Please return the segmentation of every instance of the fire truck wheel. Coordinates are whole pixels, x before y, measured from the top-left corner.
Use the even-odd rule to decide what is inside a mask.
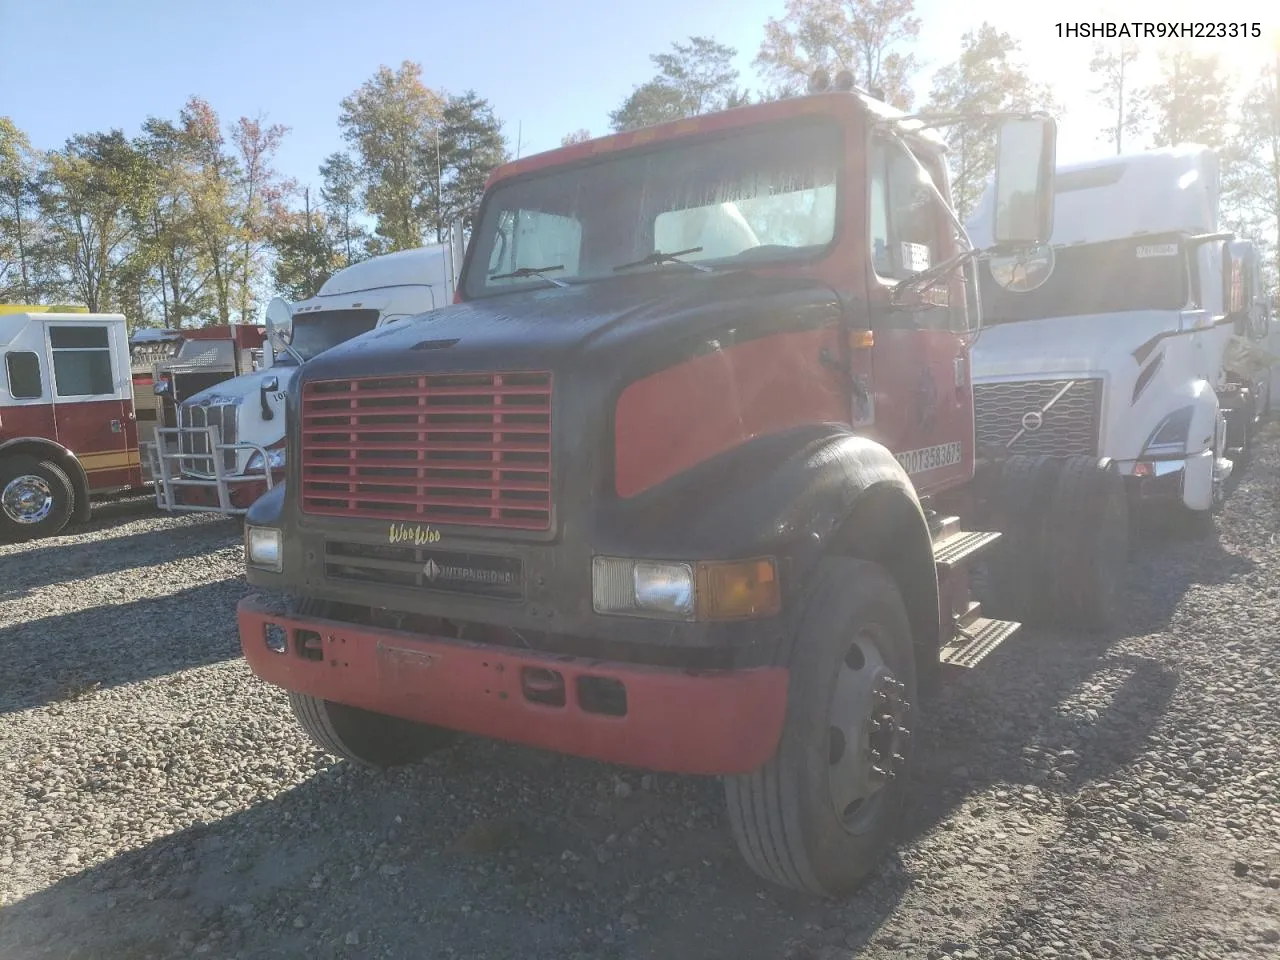
[[[891,846],[903,811],[912,754],[908,724],[917,688],[912,636],[904,603],[894,581],[878,564],[836,556],[822,561],[790,657],[790,679],[786,722],[774,757],[754,773],[724,778],[728,817],[740,851],[753,871],[770,881],[819,896],[841,897],[864,880]]]
[[[1029,623],[1044,621],[1050,600],[1045,559],[1045,547],[1047,507],[1052,500],[1057,476],[1057,465],[1051,456],[1018,456],[1005,460],[997,480],[994,500],[996,528],[1003,534],[992,550],[982,602],[987,615]]]
[[[1115,471],[1099,469],[1093,457],[1078,456],[1066,459],[1062,464],[1054,496],[1049,511],[1047,547],[1054,622],[1059,625],[1086,630],[1107,630],[1118,612],[1130,555],[1128,501],[1122,478]]]
[[[0,538],[12,541],[30,540],[57,534],[66,526],[75,509],[75,490],[69,477],[57,464],[25,456],[15,456],[0,460]]]
[[[289,692],[290,705],[296,717],[313,741],[323,750],[362,766],[383,768],[412,763],[453,741],[453,732],[387,715],[376,713],[296,692]]]

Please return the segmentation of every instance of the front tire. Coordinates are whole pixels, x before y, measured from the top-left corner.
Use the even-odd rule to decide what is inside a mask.
[[[1128,500],[1122,477],[1110,470],[1100,469],[1093,457],[1077,456],[1063,461],[1048,514],[1045,547],[1052,601],[1052,620],[1057,625],[1086,630],[1108,630],[1117,615],[1130,557],[1130,528]]]
[[[452,742],[455,734],[449,731],[291,691],[289,695],[290,706],[295,716],[316,745],[326,752],[365,767],[384,768],[412,763]]]
[[[728,817],[741,854],[758,875],[780,885],[824,897],[841,897],[863,882],[891,847],[902,816],[912,756],[910,732],[905,725],[916,694],[916,666],[907,611],[894,580],[878,564],[836,556],[822,561],[791,652],[787,717],[775,756],[754,773],[724,778]]]
[[[64,470],[54,462],[21,455],[6,458],[0,462],[0,540],[25,541],[56,535],[66,526],[75,510],[75,488]]]

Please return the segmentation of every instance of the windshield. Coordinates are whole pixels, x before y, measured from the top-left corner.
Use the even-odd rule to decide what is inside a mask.
[[[328,310],[293,317],[293,336],[291,347],[305,360],[311,360],[320,353],[356,336],[375,328],[379,317],[379,311],[375,309]],[[286,351],[278,350],[275,362],[280,365],[296,365],[296,360]]]
[[[980,266],[983,324],[995,324],[1056,317],[1149,310],[1182,310],[1188,303],[1188,283],[1182,246],[1178,235],[1132,237],[1115,241],[1059,247],[1055,248],[1055,265],[1047,281],[1031,292],[1009,292],[994,281],[988,262]]]
[[[657,250],[666,253],[702,248],[679,258],[684,261],[729,266],[807,256],[823,251],[834,238],[842,131],[833,121],[810,119],[753,128],[713,139],[681,140],[655,150],[626,153],[587,164],[554,169],[495,187],[474,236],[475,251],[465,288],[471,297],[548,284],[536,275],[493,280],[491,276],[531,268],[548,270],[548,276],[567,283],[615,276],[615,267],[641,260]],[[641,269],[680,270],[678,265],[656,265]]]

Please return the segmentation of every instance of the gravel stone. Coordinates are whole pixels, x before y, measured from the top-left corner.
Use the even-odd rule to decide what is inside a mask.
[[[1273,426],[1205,539],[1148,534],[1135,556],[1123,623],[1103,637],[1027,628],[975,670],[947,683],[920,719],[913,792],[899,849],[859,892],[841,903],[818,902],[762,884],[738,860],[714,780],[649,774],[471,738],[414,766],[390,771],[359,770],[312,747],[292,719],[284,693],[255,679],[240,658],[234,606],[245,594],[239,521],[158,515],[143,501],[101,505],[92,524],[40,543],[0,546],[0,957],[282,957],[603,958],[869,958],[1225,958],[1274,956],[1280,917],[1280,710],[1280,589],[1280,435]]]

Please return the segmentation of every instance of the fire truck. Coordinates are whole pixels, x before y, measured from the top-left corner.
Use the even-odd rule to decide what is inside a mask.
[[[90,497],[142,487],[126,320],[120,314],[90,314],[82,308],[55,308],[15,305],[0,308],[0,535],[0,540],[24,540],[58,533],[70,520],[85,521],[90,515]]]
[[[892,845],[911,779],[914,719],[947,671],[981,665],[1020,625],[985,615],[976,583],[1008,575],[1047,577],[1057,623],[1106,624],[1127,558],[1124,482],[1095,457],[1063,457],[1048,471],[1033,457],[977,462],[969,346],[980,319],[972,249],[954,212],[938,125],[965,119],[908,117],[857,90],[846,73],[801,95],[622,133],[514,161],[493,173],[474,223],[454,306],[360,335],[308,361],[287,400],[286,479],[248,509],[245,533],[247,579],[264,593],[241,600],[236,614],[244,657],[259,677],[286,690],[299,723],[325,751],[376,767],[413,761],[461,731],[644,769],[722,777],[729,822],[745,862],[766,879],[823,897],[856,887]],[[1046,243],[1052,234],[1055,123],[1029,115],[1000,119],[994,246],[1004,251]]]
[[[263,339],[262,328],[225,326],[178,331],[137,331],[131,339],[122,314],[90,314],[82,307],[0,305],[0,478],[0,540],[33,539],[58,533],[69,522],[89,519],[91,497],[145,489],[148,479],[140,461],[139,423],[144,434],[173,415],[173,402],[157,403],[156,384],[161,398],[171,398],[233,376]]]

